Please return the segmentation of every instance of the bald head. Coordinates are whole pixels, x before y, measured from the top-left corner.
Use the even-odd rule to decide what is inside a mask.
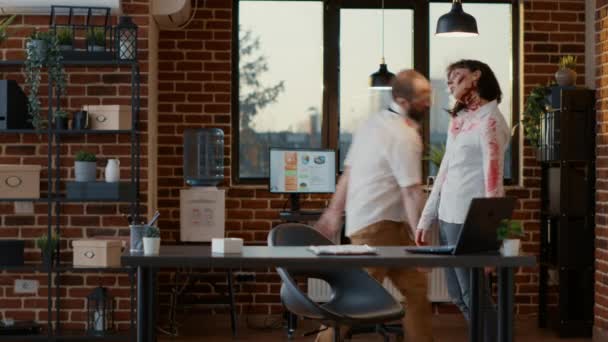
[[[399,72],[393,80],[392,85],[392,95],[395,100],[400,97],[405,99],[410,102],[414,100],[418,92],[428,90],[430,90],[430,85],[426,77],[414,69],[408,69]]]
[[[420,122],[428,113],[430,105],[431,93],[431,87],[429,81],[422,74],[412,69],[400,71],[393,80],[392,87],[392,93],[393,99],[408,115],[410,117]]]

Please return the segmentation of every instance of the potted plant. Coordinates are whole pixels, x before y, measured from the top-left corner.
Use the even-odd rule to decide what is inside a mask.
[[[560,58],[558,64],[559,68],[555,74],[555,78],[558,85],[562,86],[572,86],[576,83],[577,74],[575,70],[577,59],[576,57],[569,55]]]
[[[513,220],[503,220],[499,226],[497,234],[500,241],[502,241],[502,245],[501,249],[504,256],[515,256],[519,255],[520,246],[521,244],[520,239],[524,234],[523,227],[521,222]]]
[[[68,114],[66,111],[62,110],[56,110],[53,115],[54,119],[55,127],[55,129],[60,130],[67,130],[68,128]]]
[[[523,123],[525,137],[533,147],[538,148],[540,144],[541,134],[541,118],[548,113],[551,109],[547,98],[550,94],[550,85],[542,86],[544,85],[539,85],[532,89],[526,100],[521,122]]]
[[[38,90],[41,80],[41,70],[43,66],[48,66],[49,83],[54,85],[56,93],[64,96],[66,86],[65,75],[56,35],[48,32],[38,32],[34,31],[28,39],[26,44],[25,79],[26,85],[29,90],[28,95],[28,108],[29,120],[35,128],[39,130],[47,127],[48,122],[41,115],[41,104],[38,98]]]
[[[35,246],[40,249],[43,261],[43,265],[48,266],[52,265],[54,254],[59,242],[59,238],[54,232],[50,238],[45,234],[35,240]]]
[[[68,50],[72,50],[73,46],[73,36],[72,31],[68,28],[62,28],[57,31],[57,39],[59,47],[60,50],[64,51]]]
[[[160,231],[158,227],[154,226],[146,226],[144,233],[143,241],[144,251],[144,255],[158,255],[160,248]]]
[[[75,177],[77,182],[91,182],[96,180],[96,158],[95,154],[85,151],[81,150],[76,154],[75,159]]]
[[[9,25],[13,22],[16,16],[17,15],[13,15],[11,16],[0,20],[0,43],[4,42],[8,37],[6,30],[8,26]]]
[[[86,36],[87,44],[89,49],[87,50],[94,52],[101,52],[105,51],[106,33],[104,27],[95,27],[88,31]]]

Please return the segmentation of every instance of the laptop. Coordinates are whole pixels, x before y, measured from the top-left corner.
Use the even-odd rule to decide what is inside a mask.
[[[497,238],[497,230],[502,220],[511,218],[515,203],[515,198],[509,197],[503,197],[499,198],[474,198],[471,202],[462,228],[459,234],[456,245],[436,246],[409,246],[404,249],[411,253],[440,254],[450,254],[455,255],[488,252],[498,252],[500,246],[500,242]]]

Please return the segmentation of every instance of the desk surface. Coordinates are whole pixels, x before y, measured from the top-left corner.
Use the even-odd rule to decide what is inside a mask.
[[[388,247],[377,247],[378,255],[338,256],[318,256],[309,251],[304,247],[284,247],[244,246],[242,254],[212,254],[210,246],[161,246],[159,255],[145,256],[141,253],[137,254],[125,253],[121,259],[124,266],[160,267],[229,268],[303,267],[308,268],[312,266],[321,268],[366,267],[376,266],[389,267],[483,267],[487,266],[510,267],[536,266],[536,258],[532,256],[503,257],[497,254],[490,255],[486,254],[464,255],[455,256],[449,255],[433,255],[413,254],[406,252],[402,246]]]

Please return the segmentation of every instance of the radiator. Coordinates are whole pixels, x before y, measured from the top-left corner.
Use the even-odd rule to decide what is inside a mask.
[[[445,274],[442,268],[434,268],[428,275],[429,279],[428,286],[428,291],[427,295],[430,302],[450,302],[445,279]],[[326,302],[330,300],[331,296],[331,289],[327,283],[323,280],[310,278],[308,281],[308,295],[314,302]],[[402,300],[402,296],[400,292],[387,277],[383,282],[383,286],[394,296],[396,300],[400,301]],[[432,244],[438,244],[438,231],[435,226],[431,231],[431,238]]]

